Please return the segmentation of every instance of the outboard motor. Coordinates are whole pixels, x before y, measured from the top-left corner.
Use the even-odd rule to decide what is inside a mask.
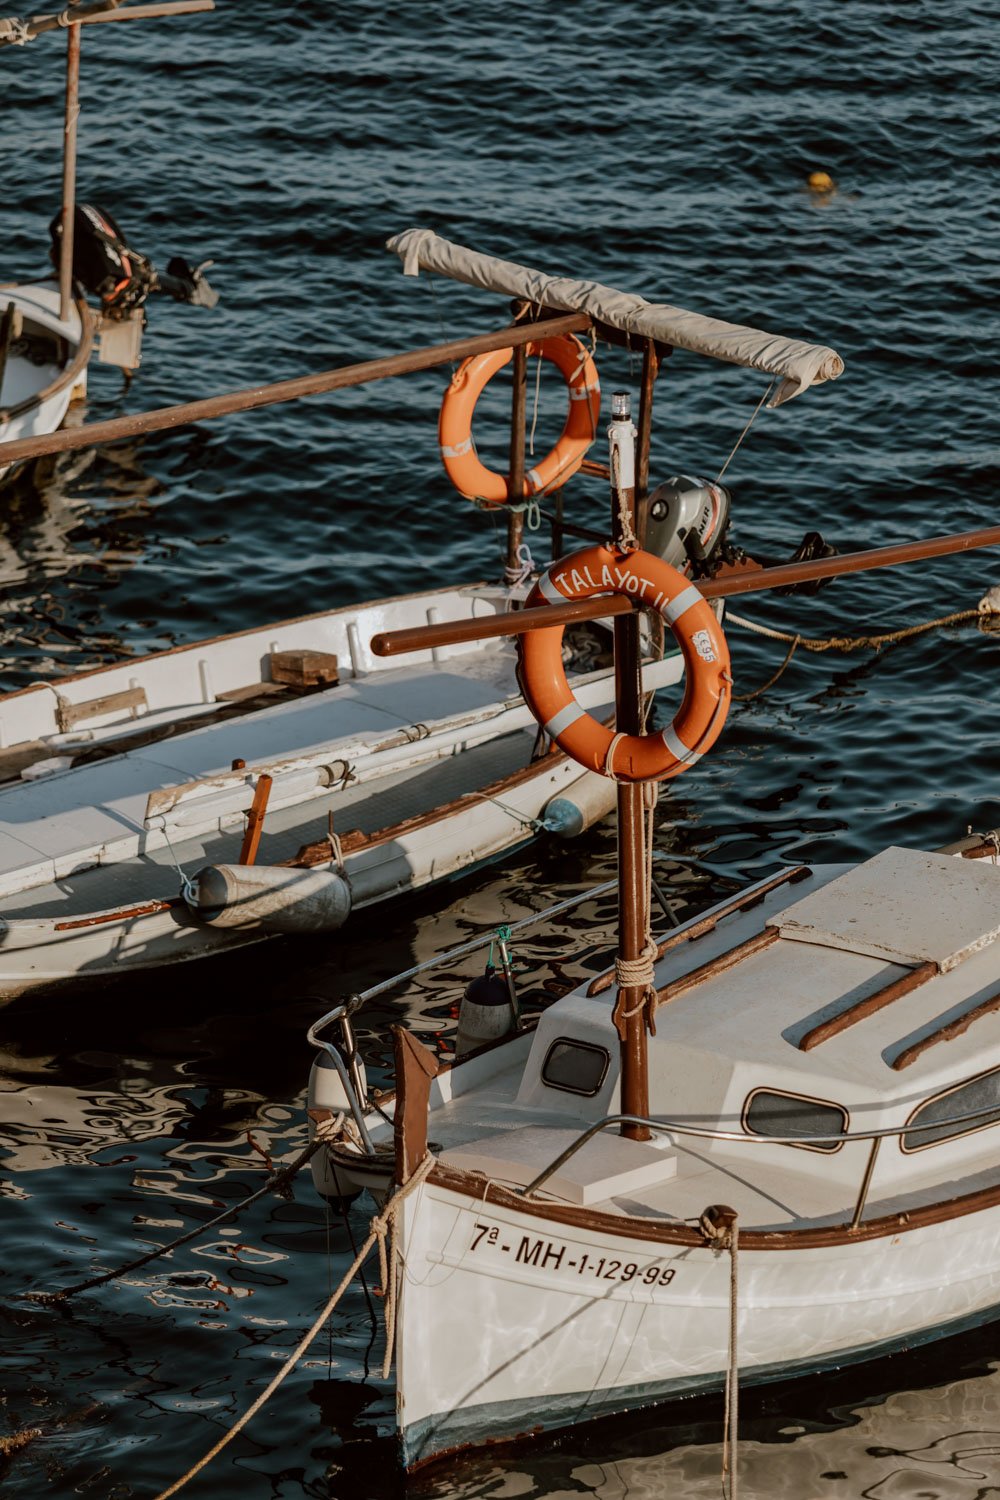
[[[125,320],[137,308],[142,307],[151,293],[161,292],[180,302],[212,308],[218,302],[218,296],[204,276],[204,269],[213,262],[207,261],[193,268],[181,257],[171,257],[165,273],[158,272],[149,259],[131,246],[111,215],[91,205],[77,204],[74,214],[73,247],[73,277],[89,292],[100,299],[103,313],[112,320]],[[62,211],[50,223],[53,262],[58,266],[62,231]]]
[[[724,543],[731,516],[731,492],[723,485],[688,475],[678,475],[657,487],[649,499],[645,546],[647,551],[658,555],[678,570],[702,576],[709,571],[714,557]]]

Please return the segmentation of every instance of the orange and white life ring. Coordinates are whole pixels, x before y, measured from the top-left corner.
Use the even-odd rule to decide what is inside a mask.
[[[600,387],[595,363],[580,340],[570,333],[527,344],[527,355],[539,355],[556,365],[566,381],[570,398],[564,430],[552,450],[526,474],[522,493],[524,499],[561,487],[577,470],[596,435],[600,411]],[[472,435],[472,421],[476,403],[489,380],[512,359],[513,349],[509,347],[469,357],[461,364],[443,398],[439,419],[439,445],[445,469],[456,488],[469,499],[480,499],[499,504],[509,501],[507,476],[489,470],[478,457]]]
[[[685,663],[685,689],[682,704],[668,729],[643,735],[618,735],[583,710],[572,695],[561,658],[563,627],[541,628],[518,636],[519,682],[526,702],[543,729],[571,757],[586,768],[628,782],[667,779],[687,769],[710,748],[723,728],[731,699],[730,657],[724,634],[708,602],[688,578],[657,556],[642,551],[618,552],[604,546],[592,546],[553,563],[528,596],[526,607],[591,598],[605,593],[624,594],[658,612],[674,633]]]

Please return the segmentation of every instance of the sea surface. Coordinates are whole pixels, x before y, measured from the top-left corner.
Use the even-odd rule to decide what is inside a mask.
[[[844,550],[995,523],[998,491],[998,14],[994,3],[781,0],[557,5],[220,0],[216,13],[84,29],[79,196],[110,211],[153,261],[214,259],[215,311],[152,304],[141,370],[129,388],[114,369],[94,368],[87,421],[322,369],[503,325],[504,300],[440,281],[406,279],[383,241],[412,224],[555,273],[576,274],[705,313],[834,346],[846,361],[844,377],[758,418],[729,466],[738,542],[767,559],[783,558],[814,528]],[[57,1311],[24,1300],[163,1244],[261,1185],[268,1160],[289,1161],[303,1143],[308,1024],[339,996],[612,873],[615,835],[603,827],[570,846],[544,846],[358,924],[348,933],[72,998],[17,1001],[0,1012],[1,1437],[38,1429],[0,1471],[4,1496],[152,1497],[184,1473],[256,1397],[310,1323],[367,1227],[366,1205],[330,1218],[301,1177],[289,1199],[267,1198],[231,1225]],[[503,541],[495,519],[461,501],[438,467],[435,414],[449,371],[435,371],[51,460],[0,493],[0,654],[5,688],[205,636],[458,577],[497,576]],[[657,846],[702,863],[676,867],[669,886],[689,912],[793,858],[859,859],[893,842],[932,846],[1000,822],[996,710],[1000,639],[967,623],[877,653],[797,655],[773,688],[735,708],[717,749],[660,801]],[[1000,1380],[995,1327],[947,1345],[743,1402],[742,1500],[972,1500],[1000,1490]],[[373,1272],[249,1429],[185,1489],[190,1496],[375,1498],[396,1493]],[[718,1495],[722,1412],[717,1399],[446,1469],[429,1484],[435,1497],[692,1499]],[[63,39],[55,34],[0,52],[0,278],[34,278],[47,267],[47,224],[59,204]],[[973,607],[1000,575],[997,553],[982,552],[840,581],[814,595],[746,599],[739,615],[814,637],[891,630]],[[762,376],[675,353],[658,386],[652,476],[718,474],[766,388]],[[387,998],[363,1017],[362,1040],[376,1082],[388,1076],[388,1024],[402,1019],[445,1047],[461,979]],[[544,1003],[544,962],[612,930],[606,900],[518,944],[531,1003]],[[738,692],[751,693],[780,666],[785,646],[731,629]],[[565,492],[579,523],[603,527],[608,498],[600,481],[577,479]],[[603,389],[638,389],[638,363],[625,351],[598,350]],[[502,389],[485,401],[479,446],[503,464]],[[542,381],[537,452],[562,419],[559,391]],[[828,171],[838,190],[819,197],[805,185],[812,171]]]

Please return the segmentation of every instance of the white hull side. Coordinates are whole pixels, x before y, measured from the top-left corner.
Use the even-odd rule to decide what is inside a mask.
[[[66,369],[76,355],[81,333],[79,315],[75,306],[71,307],[69,319],[64,323],[58,318],[59,294],[54,282],[0,290],[0,310],[13,301],[25,316],[67,339],[69,346]],[[86,388],[86,373],[82,372],[76,383],[67,385],[27,411],[6,421],[0,420],[0,442],[9,442],[55,432],[62,424],[71,401],[83,394]],[[62,371],[56,364],[33,365],[28,360],[15,356],[10,359],[0,393],[0,410],[13,406],[31,397],[57,379]],[[0,482],[14,474],[22,464],[0,464]]]
[[[722,1384],[727,1360],[730,1267],[727,1254],[667,1245],[564,1225],[470,1200],[426,1183],[407,1203],[401,1247],[405,1265],[396,1345],[399,1425],[408,1468],[448,1450],[562,1426]],[[817,1249],[740,1252],[739,1338],[741,1379],[748,1382],[781,1379],[925,1339],[1000,1304],[1000,1207],[899,1235]]]
[[[269,934],[256,927],[218,930],[195,920],[183,906],[136,913],[150,899],[137,880],[134,898],[126,908],[57,920],[12,919],[0,926],[0,995],[9,997],[38,986],[96,977],[126,969],[138,971],[195,959],[262,941]],[[410,892],[504,854],[533,837],[528,823],[539,816],[546,803],[588,774],[568,759],[552,757],[553,763],[540,762],[538,774],[500,793],[500,802],[471,797],[444,816],[347,856],[345,863],[356,909]]]

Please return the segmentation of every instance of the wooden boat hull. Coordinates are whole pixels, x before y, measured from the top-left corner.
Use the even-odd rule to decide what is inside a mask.
[[[404,1204],[400,1253],[404,1264],[396,1341],[399,1431],[405,1465],[412,1469],[455,1449],[523,1437],[723,1386],[727,1361],[730,1278],[728,1254],[629,1236],[626,1222],[578,1228],[466,1196],[430,1181]],[[774,1382],[869,1358],[960,1331],[1000,1305],[1000,1207],[901,1234],[858,1241],[845,1229],[839,1243],[817,1248],[740,1251],[739,1259],[739,1334],[741,1383]]]

